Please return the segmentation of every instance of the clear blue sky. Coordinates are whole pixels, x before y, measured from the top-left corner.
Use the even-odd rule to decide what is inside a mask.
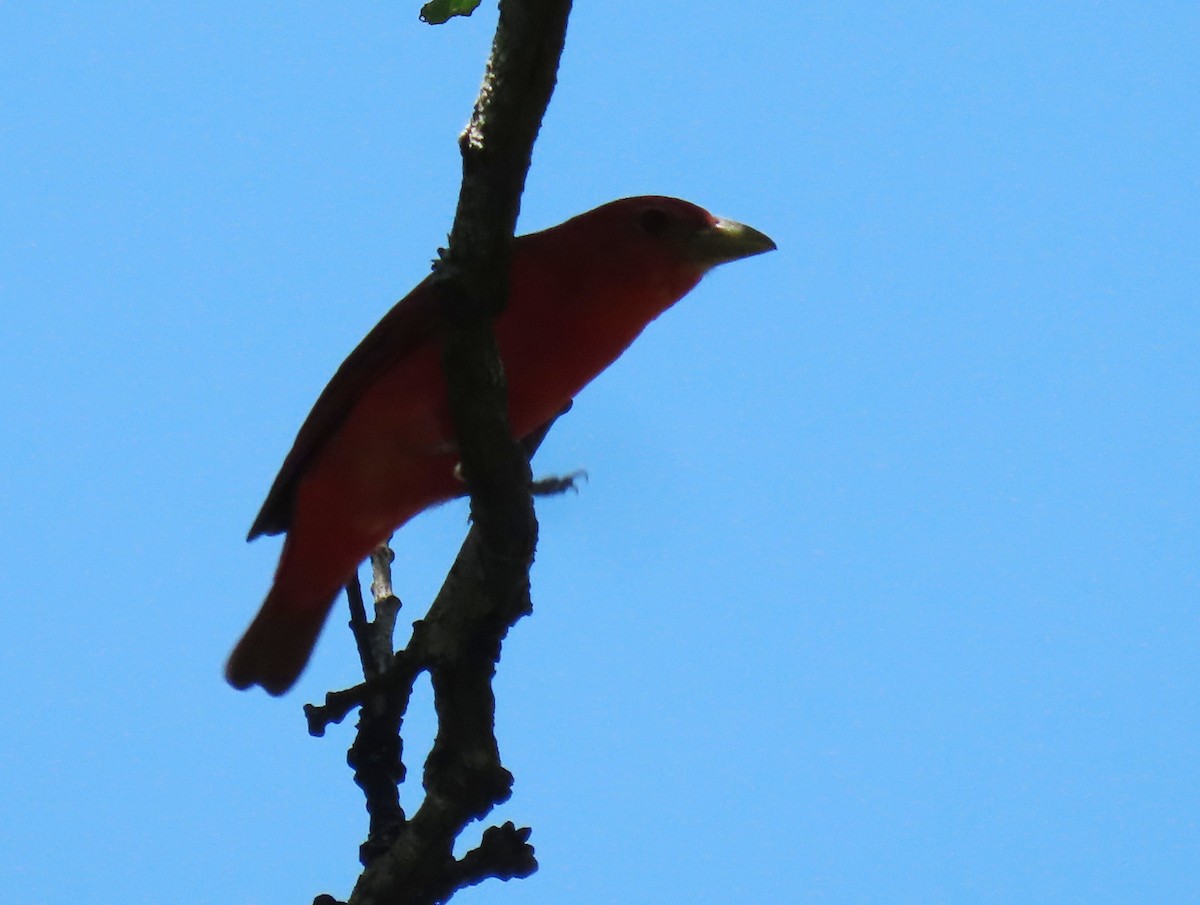
[[[522,229],[542,228],[613,197],[649,192],[679,195],[769,232],[780,251],[718,270],[586,393],[537,458],[540,473],[589,470],[581,494],[544,502],[533,615],[514,631],[499,672],[499,739],[517,788],[496,818],[532,825],[542,871],[526,882],[482,885],[455,901],[469,903],[1200,903],[1200,366],[1200,118],[1200,16],[1194,3],[580,3],[525,197]],[[0,7],[0,555],[5,728],[0,746],[0,874],[11,902],[295,903],[350,890],[366,817],[344,761],[350,729],[308,739],[300,705],[354,679],[355,659],[345,630],[331,625],[301,686],[283,701],[229,690],[220,667],[268,585],[279,542],[242,540],[298,425],[336,365],[388,306],[422,276],[449,226],[459,182],[455,140],[477,91],[495,12],[433,30],[417,22],[417,3],[9,3]],[[411,621],[438,584],[465,528],[461,503],[427,514],[396,537],[398,582]],[[431,732],[423,692],[410,723],[413,756]]]

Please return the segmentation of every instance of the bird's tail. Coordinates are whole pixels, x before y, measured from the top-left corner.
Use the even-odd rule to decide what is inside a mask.
[[[290,542],[285,544],[275,581],[259,612],[230,655],[225,671],[226,681],[239,690],[259,685],[272,695],[280,696],[292,687],[308,663],[318,637],[342,585],[297,580]]]

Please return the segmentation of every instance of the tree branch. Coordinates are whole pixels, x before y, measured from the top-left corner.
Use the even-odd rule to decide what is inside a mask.
[[[406,818],[399,805],[396,787],[403,777],[404,767],[400,760],[399,731],[417,675],[436,664],[465,655],[464,647],[481,615],[489,607],[482,564],[482,537],[477,527],[471,529],[425,619],[415,623],[408,643],[394,657],[387,671],[345,691],[330,692],[322,706],[306,705],[310,733],[319,737],[330,723],[341,721],[355,706],[363,706],[356,737],[348,759],[355,771],[355,779],[364,792],[371,823],[368,838],[359,851],[362,863],[369,868],[378,857],[388,852],[406,830]],[[502,860],[468,854],[461,862],[438,857],[443,879],[435,883],[436,874],[426,879],[440,890],[453,879],[451,890],[479,882],[487,876],[476,873],[488,864],[495,865],[491,875],[503,879],[529,875],[536,867],[532,846],[528,845],[529,831],[508,825],[509,852]],[[570,410],[570,405],[522,443],[523,453],[531,459],[557,418]],[[479,719],[479,707],[468,709],[466,720]],[[462,734],[461,727],[446,729],[446,739]],[[383,590],[378,571],[373,586],[377,597]],[[492,702],[490,686],[484,692],[485,706]],[[448,712],[445,719],[456,724],[460,717]],[[491,713],[488,709],[487,732],[492,733]],[[484,842],[488,840],[497,827],[485,831]],[[452,835],[460,833],[465,820]]]
[[[537,538],[528,453],[513,439],[507,417],[506,385],[491,325],[506,304],[510,247],[533,145],[555,83],[570,7],[570,0],[501,0],[498,25],[484,82],[469,125],[460,138],[464,178],[448,248],[435,267],[435,284],[447,323],[444,357],[449,400],[462,470],[470,493],[473,527],[439,595],[386,676],[368,670],[360,738],[369,707],[379,707],[397,731],[416,676],[423,670],[430,672],[439,731],[424,768],[425,799],[411,819],[385,801],[388,827],[378,827],[372,812],[372,834],[362,853],[366,867],[350,898],[351,905],[444,902],[457,889],[494,875],[503,879],[527,875],[537,868],[527,830],[508,825],[487,830],[479,847],[460,860],[453,857],[454,841],[470,821],[481,818],[511,794],[512,776],[501,764],[494,729],[494,697],[491,684],[503,639],[518,618],[530,612],[529,575]],[[397,742],[386,757],[392,778],[403,773]]]

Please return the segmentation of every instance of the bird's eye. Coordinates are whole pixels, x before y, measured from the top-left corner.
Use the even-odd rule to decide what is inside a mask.
[[[670,224],[671,216],[660,208],[647,208],[639,215],[639,225],[644,232],[652,236],[659,236],[666,232]]]

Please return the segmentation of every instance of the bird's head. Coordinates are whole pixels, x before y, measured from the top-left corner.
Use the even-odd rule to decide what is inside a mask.
[[[721,264],[775,250],[776,244],[762,232],[731,220],[717,217],[695,204],[665,196],[637,196],[610,202],[541,232],[518,238],[514,277],[517,283],[558,287],[562,299],[576,312],[591,310],[597,323],[605,322],[615,331],[638,330],[689,292],[708,271]],[[536,297],[539,292],[529,288],[527,296]]]
[[[547,233],[560,233],[564,240],[581,243],[600,253],[596,258],[630,267],[667,267],[689,273],[696,279],[717,265],[775,250],[775,242],[758,230],[735,221],[715,216],[699,206],[680,199],[663,196],[637,196],[613,201],[571,219]]]

